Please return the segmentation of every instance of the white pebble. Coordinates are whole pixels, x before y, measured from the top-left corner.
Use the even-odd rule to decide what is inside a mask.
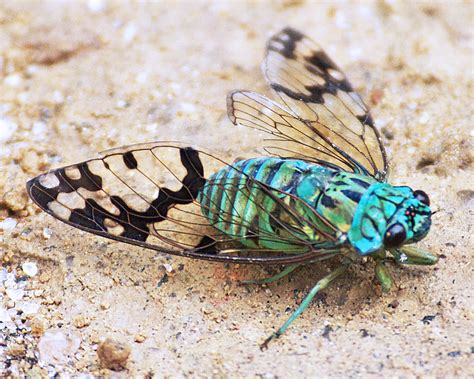
[[[34,277],[38,272],[38,268],[35,262],[26,262],[22,264],[22,269],[26,275],[27,275],[30,277]]]
[[[145,125],[145,130],[148,132],[156,132],[158,129],[158,124],[156,123],[152,123]]]
[[[407,107],[409,110],[413,110],[417,109],[418,105],[418,104],[414,102],[409,102],[411,103],[408,103]]]
[[[132,42],[136,35],[138,31],[138,30],[135,24],[131,23],[124,28],[124,29],[122,33],[123,42],[128,43]]]
[[[57,329],[58,330],[47,330],[38,343],[38,349],[41,361],[48,364],[56,364],[67,363],[74,355],[80,346],[81,340],[79,335],[72,331],[61,330]]]
[[[21,310],[25,314],[29,315],[38,313],[40,306],[40,304],[33,302],[28,301],[24,301],[17,304],[17,308]]]
[[[44,135],[47,129],[47,126],[45,122],[41,121],[36,121],[38,122],[34,122],[32,130],[33,134],[37,136]]]
[[[10,322],[11,320],[11,318],[8,312],[5,308],[1,307],[0,308],[0,322]]]
[[[43,236],[46,240],[47,239],[51,238],[52,234],[52,232],[50,228],[44,228],[43,231]]]
[[[426,124],[429,120],[430,119],[429,115],[425,112],[423,112],[420,117],[419,119],[419,123],[422,124]]]
[[[5,142],[9,140],[13,135],[18,127],[16,123],[12,122],[9,118],[0,118],[0,142]]]
[[[106,6],[105,2],[102,0],[88,0],[87,3],[87,7],[90,12],[95,14],[103,12],[105,10]]]
[[[16,227],[17,223],[17,222],[15,219],[11,218],[7,218],[0,222],[0,229],[7,230],[12,230]]]
[[[116,108],[127,108],[125,107],[129,106],[129,103],[127,101],[123,100],[118,100],[116,103]]]
[[[22,93],[18,93],[17,98],[19,102],[23,104],[27,104],[29,102],[30,98],[29,94],[26,92],[20,92]]]
[[[170,88],[176,93],[178,93],[182,91],[182,87],[181,84],[174,82],[173,82],[170,84]]]
[[[12,107],[8,104],[0,104],[0,115],[3,115],[7,113],[11,108]]]
[[[17,87],[21,84],[22,80],[22,77],[18,74],[12,74],[5,77],[4,82],[7,85],[13,87]]]
[[[7,288],[6,291],[7,296],[12,300],[15,301],[22,299],[24,295],[24,291],[23,289],[13,288]]]
[[[142,84],[145,84],[147,82],[149,74],[147,73],[149,72],[139,72],[141,73],[137,74],[135,79],[138,83]]]
[[[7,275],[8,273],[6,269],[5,268],[1,268],[0,271],[0,282],[2,283],[7,279]]]
[[[163,266],[168,273],[171,273],[173,270],[172,266],[169,264],[165,263],[164,265],[163,263]]]
[[[64,96],[60,91],[56,90],[53,93],[53,100],[56,104],[60,104],[64,103]]]
[[[32,75],[33,75],[39,72],[40,71],[40,67],[36,65],[32,64],[33,65],[29,65],[26,70],[27,74]]]
[[[195,113],[196,111],[196,107],[191,103],[184,102],[180,104],[181,111],[182,111],[186,113]]]

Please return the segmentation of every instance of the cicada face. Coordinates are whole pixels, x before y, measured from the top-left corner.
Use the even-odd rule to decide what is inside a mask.
[[[422,239],[428,234],[431,224],[431,210],[428,196],[423,191],[417,190],[412,192],[412,196],[406,199],[401,205],[398,210],[387,225],[384,237],[384,247],[388,250],[400,247],[405,244],[413,243]]]
[[[359,255],[367,255],[382,250],[390,250],[398,248],[403,245],[418,241],[426,236],[431,226],[431,212],[428,196],[422,191],[414,191],[410,188],[405,186],[394,186],[384,183],[376,183],[371,186],[361,200],[358,206],[348,235],[350,243]]]

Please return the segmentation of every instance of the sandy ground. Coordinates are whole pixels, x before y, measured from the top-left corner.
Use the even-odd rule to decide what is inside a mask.
[[[237,377],[427,377],[474,377],[473,296],[472,272],[474,191],[473,152],[473,3],[396,3],[380,1],[371,5],[326,5],[301,1],[247,2],[130,4],[95,0],[85,3],[4,1],[0,6],[0,257],[3,267],[0,272],[0,372],[4,375],[36,377],[59,374],[104,376]],[[225,111],[225,93],[234,88],[265,89],[260,67],[267,38],[288,24],[315,38],[342,67],[366,99],[385,137],[392,164],[392,182],[426,190],[437,212],[431,234],[419,244],[442,258],[435,267],[392,268],[396,286],[384,296],[374,278],[372,261],[358,263],[332,287],[324,291],[285,335],[262,353],[258,346],[274,327],[282,323],[311,286],[337,262],[306,267],[278,283],[266,286],[242,286],[238,280],[268,276],[270,270],[259,267],[229,266],[170,257],[82,233],[39,211],[26,197],[25,181],[47,169],[95,156],[98,151],[126,144],[159,140],[187,140],[212,149],[226,159],[257,154],[259,143],[248,131],[232,128]],[[123,344],[119,351],[131,353],[122,371],[110,371],[98,360],[97,347],[106,337]]]

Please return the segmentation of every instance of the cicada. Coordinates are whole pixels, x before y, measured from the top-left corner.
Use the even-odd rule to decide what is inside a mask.
[[[109,151],[94,159],[53,170],[38,176],[27,183],[28,196],[44,211],[67,224],[100,236],[168,254],[219,262],[284,265],[283,271],[261,282],[271,282],[288,274],[300,266],[339,256],[341,264],[335,271],[318,281],[288,320],[262,344],[265,348],[271,339],[281,335],[308,306],[316,294],[343,273],[355,259],[371,256],[376,262],[376,275],[384,291],[390,288],[392,280],[384,264],[389,260],[402,264],[430,265],[437,262],[437,256],[411,245],[427,236],[431,223],[430,200],[424,191],[387,184],[388,162],[382,140],[367,107],[339,68],[317,44],[297,30],[286,28],[269,39],[263,66],[264,74],[272,90],[280,98],[281,104],[251,91],[241,90],[231,92],[227,98],[227,112],[232,123],[257,129],[269,137],[261,142],[266,155],[228,163],[207,151],[183,144],[162,142],[130,146]]]

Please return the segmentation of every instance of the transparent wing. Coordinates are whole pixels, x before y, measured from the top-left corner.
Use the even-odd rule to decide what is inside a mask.
[[[233,123],[263,131],[272,136],[265,140],[264,148],[269,154],[285,158],[293,158],[300,159],[342,170],[365,173],[344,151],[340,151],[331,141],[321,134],[319,129],[301,119],[296,117],[288,110],[262,95],[248,91],[235,91],[228,94],[227,102],[228,116]]]
[[[344,74],[317,44],[301,33],[291,28],[286,28],[270,39],[263,67],[264,74],[271,87],[286,105],[286,109],[261,96],[245,91],[238,91],[231,94],[228,99],[228,112],[233,122],[259,128],[259,123],[271,124],[270,129],[278,131],[278,144],[269,145],[267,149],[278,155],[292,157],[292,152],[298,152],[311,161],[326,160],[345,170],[364,173],[384,182],[387,176],[388,166],[386,154],[379,134],[367,107],[348,81]],[[281,133],[281,121],[279,117],[283,117],[287,128]],[[301,141],[294,136],[303,137]]]
[[[243,247],[234,236],[221,233],[209,223],[209,218],[217,222],[223,219],[238,223],[245,223],[245,219],[220,211],[206,218],[203,214],[202,206],[197,200],[199,192],[206,182],[206,177],[224,167],[226,163],[208,153],[174,143],[157,143],[137,145],[109,151],[99,158],[50,171],[30,180],[27,184],[28,193],[35,203],[49,214],[70,225],[97,235],[169,254],[210,260],[246,263],[292,263],[323,259],[333,255],[339,250],[335,245],[337,230],[328,223],[321,235],[326,243],[310,244],[298,233],[303,229],[317,230],[312,220],[321,216],[298,198],[282,200],[282,193],[248,177],[236,183],[226,183],[224,195],[238,191],[250,201],[256,197],[249,196],[251,192],[260,191],[274,198],[278,212],[266,215],[285,233],[277,234],[257,230],[251,225],[244,225],[250,234],[245,237],[291,243],[298,250],[278,252],[259,248],[251,249]],[[294,212],[294,205],[308,207],[309,219],[303,219]],[[252,204],[263,212],[262,204]],[[216,208],[208,206],[207,211]]]

